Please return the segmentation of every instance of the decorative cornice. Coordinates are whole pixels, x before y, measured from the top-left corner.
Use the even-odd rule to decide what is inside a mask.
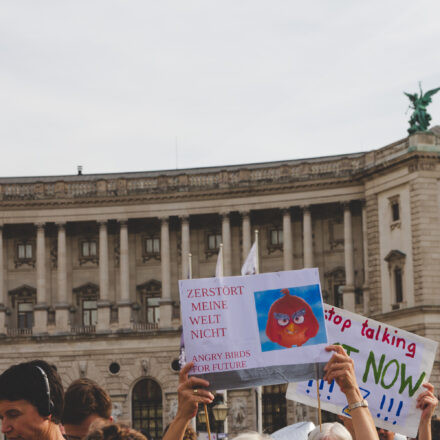
[[[409,161],[413,170],[431,170],[439,160],[438,154],[430,151],[408,151],[408,140],[404,139],[381,149],[363,153],[283,162],[183,170],[155,172],[81,176],[71,176],[35,178],[0,178],[0,207],[6,208],[35,207],[63,207],[98,206],[181,200],[195,200],[206,199],[208,191],[210,199],[225,197],[241,197],[248,194],[267,194],[304,188],[311,189],[333,186],[349,185],[362,182],[372,174]]]

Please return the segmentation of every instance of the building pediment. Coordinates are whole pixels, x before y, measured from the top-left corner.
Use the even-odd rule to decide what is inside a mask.
[[[406,258],[406,254],[398,250],[391,250],[384,259],[386,262],[390,263],[390,262],[403,260]]]

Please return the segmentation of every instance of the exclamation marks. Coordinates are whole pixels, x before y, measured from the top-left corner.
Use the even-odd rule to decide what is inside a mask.
[[[331,400],[331,394],[333,391],[335,383],[334,379],[330,385],[327,392],[323,389],[326,383],[324,380],[320,380],[319,387],[320,393],[320,397],[323,398],[322,395],[324,393],[328,394],[325,396],[327,400]],[[307,394],[316,395],[316,390],[315,392],[313,386],[314,382],[316,388],[316,382],[313,380],[309,380],[307,386],[306,392]]]
[[[388,421],[389,417],[394,405],[394,398],[390,398],[390,400],[387,409],[387,415],[385,415],[383,419],[384,421]],[[385,404],[386,400],[386,396],[384,394],[383,396],[380,405],[380,412],[384,411]],[[399,417],[403,406],[403,401],[400,401],[396,412],[396,417]],[[381,418],[381,413],[377,413],[377,418]],[[398,422],[394,421],[393,421],[393,425],[394,425]]]

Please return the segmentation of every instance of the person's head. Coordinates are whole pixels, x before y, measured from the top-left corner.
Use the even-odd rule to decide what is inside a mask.
[[[139,432],[124,425],[116,423],[117,424],[110,424],[95,430],[89,433],[85,439],[86,440],[148,440],[145,436]]]
[[[395,433],[382,428],[377,428],[378,435],[380,440],[393,440],[395,436]]]
[[[0,375],[0,416],[2,420],[2,432],[9,438],[19,438],[25,440],[37,438],[53,429],[52,425],[60,423],[63,410],[64,400],[63,385],[55,367],[42,360],[36,360],[18,364],[10,367]]]
[[[66,391],[64,410],[62,418],[62,422],[66,430],[66,435],[72,435],[83,436],[88,432],[90,425],[98,419],[109,421],[111,420],[112,403],[109,394],[95,382],[87,378],[84,378],[73,381]]]
[[[308,440],[352,440],[352,437],[350,433],[344,426],[337,422],[332,423],[322,423],[322,432],[318,426],[308,434]]]

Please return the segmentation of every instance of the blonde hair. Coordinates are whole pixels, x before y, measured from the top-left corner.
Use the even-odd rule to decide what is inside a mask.
[[[341,424],[337,422],[332,423],[326,423],[322,424],[322,432],[318,426],[308,434],[308,440],[352,440],[352,437],[349,431]]]
[[[248,431],[246,432],[240,433],[240,434],[233,438],[233,440],[274,440],[269,435],[263,434],[259,434],[258,432],[252,431]]]

